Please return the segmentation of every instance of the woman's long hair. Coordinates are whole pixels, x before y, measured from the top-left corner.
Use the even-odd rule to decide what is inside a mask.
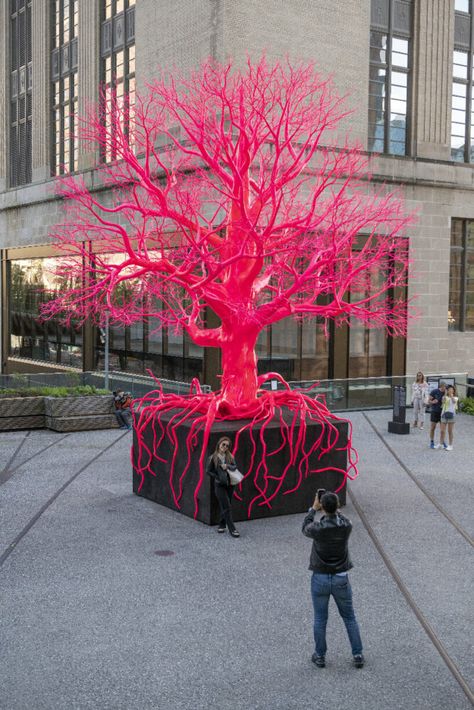
[[[218,463],[218,456],[220,444],[226,440],[229,444],[229,445],[225,454],[225,462],[229,464],[234,463],[234,458],[230,450],[232,443],[229,437],[225,436],[219,439],[212,457],[215,465],[219,464]]]
[[[425,382],[425,378],[424,374],[420,371],[419,371],[416,376],[415,382],[418,383],[418,382],[423,383]],[[419,376],[421,375],[421,380],[419,380]]]

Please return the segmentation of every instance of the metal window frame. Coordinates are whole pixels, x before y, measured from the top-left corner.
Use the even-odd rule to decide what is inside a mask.
[[[455,221],[461,221],[462,225],[462,241],[461,246],[456,246],[450,245],[450,268],[452,252],[461,253],[460,278],[459,311],[459,327],[451,329],[455,332],[472,332],[472,329],[466,328],[467,298],[467,283],[468,265],[467,263],[469,250],[467,244],[467,232],[468,224],[474,222],[473,220],[458,218],[452,218],[451,223],[451,237]],[[448,306],[449,309],[449,301]]]
[[[383,154],[403,157],[399,154],[390,152],[391,135],[390,116],[392,85],[392,74],[393,70],[392,57],[392,42],[394,38],[408,40],[408,68],[397,67],[396,71],[407,75],[407,108],[406,121],[405,150],[403,156],[411,156],[412,117],[413,103],[412,91],[413,81],[413,50],[414,2],[410,1],[411,14],[409,31],[405,32],[399,28],[395,28],[394,18],[396,5],[396,0],[388,0],[388,22],[387,26],[375,24],[372,17],[369,31],[382,32],[386,33],[387,39],[385,70],[385,106],[383,146]],[[369,76],[369,91],[370,89],[370,74]],[[374,10],[374,4],[371,9]]]
[[[31,34],[32,12],[32,0],[26,0],[20,5],[10,0],[8,14],[8,30],[9,34],[8,49],[9,98],[8,103],[8,130],[9,134],[8,145],[8,186],[13,189],[32,183],[32,38]],[[22,26],[23,32],[21,38],[19,17],[25,17]],[[24,61],[20,66],[20,45],[24,46],[22,53]]]
[[[474,87],[473,89],[474,77],[473,65],[474,57],[474,13],[471,1],[468,13],[455,10],[454,15],[455,26],[453,51],[466,52],[468,56],[467,67],[467,80],[451,77],[451,88],[455,83],[467,85],[466,94],[465,141],[463,163],[472,163],[471,156],[471,141],[473,137],[472,133],[471,122],[472,103],[474,94]],[[462,162],[454,160],[451,155],[452,162]],[[469,29],[467,32],[467,25],[469,22]]]
[[[70,2],[69,29],[71,39],[67,42],[63,42],[64,22],[64,0],[60,0],[60,28],[59,47],[55,46],[55,34],[56,0],[50,0],[51,24],[51,83],[53,87],[51,93],[50,164],[51,176],[75,172],[74,158],[76,150],[76,139],[73,120],[78,104],[78,97],[73,91],[66,102],[65,97],[65,79],[71,79],[74,87],[74,77],[78,71],[78,37],[74,33],[74,0]],[[69,136],[68,140],[69,158],[69,164],[64,166],[64,157],[66,152],[65,129],[65,108],[69,107]],[[59,137],[56,130],[56,113],[59,109],[61,118],[60,122]],[[59,81],[59,87],[60,101],[56,104],[55,95],[55,85]],[[56,147],[59,143],[59,156],[56,156]],[[78,10],[80,13],[80,5],[78,1]]]
[[[106,19],[105,12],[105,0],[101,1],[101,22],[100,45],[101,68],[100,73],[102,87],[106,90],[110,89],[114,93],[119,80],[123,82],[123,88],[124,94],[128,95],[131,78],[135,78],[136,70],[130,73],[129,54],[129,48],[135,44],[135,5],[129,6],[129,0],[125,0],[123,10],[116,12],[116,0],[112,0],[111,17]],[[116,77],[117,53],[124,51],[123,72],[120,77]],[[111,60],[112,81],[107,83],[105,63],[107,59]],[[108,156],[105,151],[101,148],[101,161],[105,163],[116,159],[115,155]],[[118,21],[123,22],[123,30],[120,43],[117,39],[116,30]],[[124,129],[128,132],[128,125]]]

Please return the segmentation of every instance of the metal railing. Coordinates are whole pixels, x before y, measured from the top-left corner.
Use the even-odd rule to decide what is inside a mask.
[[[414,375],[407,376],[360,378],[312,381],[292,381],[288,383],[291,389],[307,391],[310,396],[324,395],[328,408],[335,412],[357,410],[382,408],[391,408],[393,404],[393,387],[403,385],[406,389],[406,403],[409,407],[411,403],[411,386],[415,379]],[[469,388],[467,373],[439,373],[426,375],[427,381],[433,383],[433,390],[439,380],[454,381],[459,397],[465,397]],[[262,386],[266,389],[283,389],[284,385],[274,380],[270,380]],[[474,397],[474,389],[472,385],[470,394]]]
[[[306,391],[311,396],[324,395],[329,409],[335,412],[382,408],[391,408],[393,404],[393,387],[402,385],[406,387],[406,405],[411,406],[411,386],[415,378],[412,374],[408,376],[360,378],[312,381],[292,381],[288,383],[291,388]],[[40,386],[63,386],[72,387],[80,385],[92,385],[100,389],[105,389],[105,372],[57,372],[53,373],[40,373],[0,375],[0,389],[11,388],[22,388]],[[158,384],[152,377],[134,373],[113,371],[108,374],[108,387],[110,391],[121,389],[131,392],[134,397],[141,397],[149,392],[158,388]],[[459,397],[474,396],[474,385],[468,382],[467,373],[438,373],[427,375],[427,380],[432,383],[434,388],[439,380],[443,379],[449,382],[454,379]],[[190,393],[190,383],[157,378],[165,393],[186,394]],[[283,389],[283,384],[275,380],[264,383],[263,389]],[[210,392],[212,388],[208,385],[201,385],[203,392]]]
[[[108,373],[108,387],[105,387],[105,372],[72,372],[38,373],[0,375],[0,389],[22,389],[32,387],[73,387],[83,385],[92,385],[99,389],[107,389],[111,391],[121,389],[131,392],[134,397],[140,397],[158,388],[157,382],[151,377],[133,373],[112,371]],[[189,394],[191,383],[162,379],[158,379],[165,393]],[[203,392],[210,392],[212,388],[208,385],[201,385]]]

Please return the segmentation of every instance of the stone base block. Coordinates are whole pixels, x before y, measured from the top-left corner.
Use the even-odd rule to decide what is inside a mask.
[[[410,433],[410,424],[408,423],[389,421],[388,424],[388,432],[398,434],[405,435]]]
[[[251,473],[237,489],[232,508],[235,521],[305,512],[313,502],[317,489],[336,490],[344,480],[344,475],[334,470],[323,470],[331,467],[345,471],[347,466],[347,452],[336,448],[319,458],[319,451],[312,455],[309,462],[312,472],[300,479],[297,465],[289,468],[281,485],[277,479],[282,473],[289,459],[288,444],[283,441],[279,422],[275,420],[265,429],[264,439],[268,452],[275,452],[266,459],[271,478],[267,481],[268,491],[278,491],[269,506],[262,498],[254,503],[249,513],[249,504],[259,493],[257,488],[266,485],[261,467],[255,483],[254,477],[262,458],[262,447],[259,430],[254,428],[255,455]],[[135,430],[132,457],[134,466],[133,479],[133,492],[191,517],[195,515],[195,491],[199,481],[199,460],[202,444],[202,433],[197,435],[191,455],[191,463],[183,478],[182,494],[177,505],[173,497],[170,481],[172,455],[175,454],[174,490],[178,490],[178,481],[187,464],[187,452],[186,441],[189,434],[192,421],[188,420],[176,430],[176,446],[166,439],[161,443],[158,454],[166,463],[156,458],[152,461],[151,467],[154,474],[146,472],[142,488],[138,491],[141,477],[136,473],[139,453]],[[207,524],[217,524],[220,518],[218,505],[213,488],[213,481],[205,474],[197,498],[199,505],[197,519]],[[213,452],[220,437],[226,435],[233,441],[237,432],[246,422],[216,422],[212,429],[206,458]],[[239,469],[245,474],[252,461],[253,443],[247,430],[240,437],[236,460]],[[348,422],[333,421],[339,432],[339,447],[347,444]],[[308,424],[306,437],[313,441],[319,436],[321,428],[320,424]],[[153,439],[153,428],[150,424],[143,433],[146,445],[151,447]],[[345,484],[338,494],[342,506],[347,501]],[[169,414],[161,419],[165,426],[170,418]],[[296,440],[297,428],[294,435]]]

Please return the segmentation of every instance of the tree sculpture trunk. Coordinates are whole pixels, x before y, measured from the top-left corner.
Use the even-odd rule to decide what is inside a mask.
[[[256,405],[258,384],[257,379],[257,358],[255,348],[259,331],[253,328],[236,328],[225,339],[221,346],[222,368],[222,382],[219,406],[219,411],[228,413],[249,411]]]

